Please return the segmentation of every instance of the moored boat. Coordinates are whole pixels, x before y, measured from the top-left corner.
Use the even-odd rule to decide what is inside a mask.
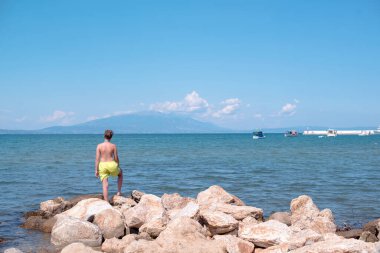
[[[298,132],[294,130],[289,130],[291,131],[287,131],[284,135],[286,137],[297,137],[298,136]]]
[[[265,137],[262,131],[255,131],[257,132],[253,132],[253,137],[251,138],[256,139],[262,139],[266,137],[266,135]]]

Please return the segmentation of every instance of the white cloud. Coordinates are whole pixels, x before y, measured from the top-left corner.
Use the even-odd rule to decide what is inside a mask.
[[[160,112],[164,113],[171,112],[198,112],[207,110],[209,107],[207,100],[206,100],[199,95],[196,91],[192,91],[191,93],[187,94],[183,100],[181,101],[168,101],[161,103],[157,103],[150,106],[151,110]]]
[[[47,123],[51,123],[53,122],[67,124],[71,123],[73,119],[73,117],[72,116],[76,113],[72,112],[66,112],[58,110],[55,110],[52,115],[40,117],[40,121]]]
[[[297,105],[296,103],[292,104],[293,103],[288,103],[286,104],[282,107],[280,113],[279,111],[279,115],[290,116],[294,115],[296,112]]]
[[[239,109],[241,102],[238,98],[232,98],[224,100],[221,104],[224,106],[221,109],[213,113],[212,114],[213,117],[217,118],[221,118],[224,116],[233,114]]]
[[[254,117],[255,118],[259,119],[263,118],[263,115],[259,113],[257,113],[253,115]]]

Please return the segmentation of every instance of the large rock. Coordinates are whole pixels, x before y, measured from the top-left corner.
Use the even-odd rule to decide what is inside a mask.
[[[300,230],[296,232],[293,232],[287,244],[287,249],[292,250],[303,247],[303,246],[312,244],[319,241],[324,240],[323,236],[313,230],[309,229],[303,229],[305,230]]]
[[[265,248],[283,243],[288,243],[292,233],[290,228],[286,225],[282,223],[275,220],[271,220],[259,224],[241,223],[239,227],[238,236],[243,239],[247,240],[253,243],[257,246]]]
[[[201,210],[200,214],[201,220],[202,223],[206,224],[212,235],[219,234],[224,234],[234,230],[238,228],[239,222],[231,216],[219,211],[212,211],[205,209],[207,210]]]
[[[73,243],[69,245],[68,245],[62,249],[61,253],[100,253],[100,251],[97,251],[89,247],[82,243]]]
[[[165,219],[161,218],[162,219],[157,219],[151,220],[144,224],[139,228],[139,232],[146,232],[152,238],[157,238],[162,231],[166,228],[167,221]]]
[[[215,185],[213,185],[206,190],[199,193],[197,197],[197,201],[200,206],[206,206],[210,205],[214,203],[220,203],[231,204],[241,206],[245,206],[244,202],[235,196],[225,191],[222,187]]]
[[[253,244],[249,242],[232,235],[214,235],[214,240],[225,246],[226,249],[228,253],[253,253],[255,248]]]
[[[268,220],[276,220],[285,224],[288,226],[291,226],[291,217],[290,213],[286,212],[275,212],[269,216]]]
[[[206,232],[198,222],[187,217],[181,217],[171,221],[166,228],[155,241],[149,241],[143,240],[135,241],[126,247],[124,253],[134,253],[138,252],[151,253],[220,253],[225,253],[226,251],[224,246],[213,240],[206,240]]]
[[[380,251],[380,247],[376,247],[376,245],[372,243],[367,243],[360,240],[352,239],[332,239],[334,240],[329,240],[317,242],[313,244],[302,247],[289,252],[294,253],[376,253]]]
[[[101,250],[107,253],[123,253],[125,248],[134,241],[135,241],[137,236],[134,234],[130,234],[125,236],[121,239],[114,238],[108,239],[106,239],[102,245]]]
[[[100,229],[95,225],[89,222],[85,221],[69,216],[59,218],[55,224],[52,230],[51,237],[51,243],[57,246],[62,247],[75,242],[81,242],[89,246],[95,247],[101,245],[102,239],[102,235]]]
[[[59,197],[52,200],[48,200],[40,203],[40,210],[42,210],[44,212],[48,213],[52,216],[62,212],[72,207],[73,205],[71,202],[63,200],[65,199],[61,197]]]
[[[124,236],[125,232],[124,220],[122,215],[118,210],[114,209],[106,209],[96,214],[93,223],[98,226],[105,239],[113,238],[114,237],[118,238],[119,237]]]
[[[360,235],[359,240],[361,240],[365,242],[370,242],[375,243],[373,242],[378,242],[379,240],[376,236],[369,231],[365,231]]]
[[[319,211],[318,207],[315,205],[310,197],[305,195],[304,195],[292,200],[290,205],[291,211],[291,220],[292,226],[302,229],[306,229],[309,228],[321,234],[328,233],[335,233],[336,229],[336,225],[334,223],[334,219],[332,213],[329,209],[325,209],[321,211]]]
[[[165,193],[161,198],[161,201],[162,205],[166,211],[176,209],[181,209],[185,207],[189,202],[194,201],[192,198],[184,197],[180,196],[178,193],[168,194]]]
[[[221,203],[217,203],[211,205],[206,208],[213,211],[219,211],[230,215],[236,219],[237,220],[242,220],[247,217],[252,217],[256,219],[257,220],[263,220],[263,211],[262,209],[250,206],[239,206],[228,204]]]
[[[89,220],[89,218],[93,217],[104,210],[109,209],[113,209],[113,207],[106,201],[96,198],[90,198],[88,199],[84,199],[79,202],[72,208],[62,213],[55,215],[58,217],[56,218],[71,216],[85,221]]]
[[[194,201],[191,201],[187,203],[186,206],[181,209],[173,209],[168,211],[167,213],[170,220],[175,219],[181,217],[187,217],[195,219],[197,219],[199,212],[200,208],[198,204]]]
[[[154,195],[148,194],[144,194],[141,198],[139,203],[135,206],[123,212],[127,226],[130,228],[140,228],[143,224],[156,219],[163,219],[164,209],[161,203],[161,199]]]

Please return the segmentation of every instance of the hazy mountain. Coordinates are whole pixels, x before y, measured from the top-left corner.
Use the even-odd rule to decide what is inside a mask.
[[[111,129],[116,133],[218,133],[235,132],[232,130],[226,129],[207,122],[202,122],[185,116],[152,112],[129,114],[94,120],[79,124],[70,126],[57,126],[46,128],[39,130],[28,131],[24,130],[0,130],[0,133],[7,134],[31,133],[42,134],[84,134],[103,133],[105,129]]]

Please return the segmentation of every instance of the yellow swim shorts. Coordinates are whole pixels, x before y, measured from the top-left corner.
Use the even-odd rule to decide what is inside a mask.
[[[109,178],[107,177],[112,176],[117,177],[120,172],[120,170],[118,165],[119,164],[114,161],[111,161],[107,162],[100,162],[99,165],[99,173],[100,179],[102,182],[104,178]]]

